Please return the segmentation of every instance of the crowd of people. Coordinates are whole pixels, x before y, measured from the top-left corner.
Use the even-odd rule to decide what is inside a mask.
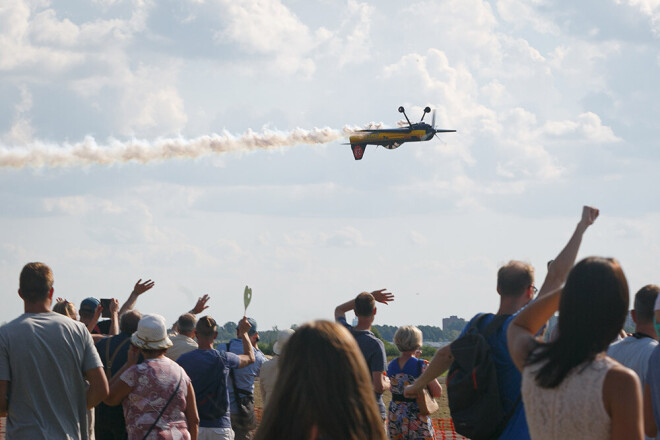
[[[600,214],[596,208],[584,207],[575,231],[556,257],[549,263],[547,276],[537,292],[532,265],[514,260],[499,268],[497,276],[498,311],[475,315],[455,341],[439,349],[429,363],[419,357],[423,333],[414,326],[399,327],[393,339],[401,355],[388,362],[383,343],[371,330],[379,304],[389,304],[395,296],[385,289],[362,293],[335,308],[335,322],[320,320],[280,332],[270,360],[259,349],[259,335],[256,319],[244,317],[238,322],[235,339],[218,344],[218,323],[210,316],[202,316],[210,297],[202,296],[190,311],[181,315],[171,329],[159,314],[142,314],[134,308],[140,295],[154,287],[153,280],[139,281],[122,307],[115,298],[107,304],[109,319],[100,321],[104,308],[96,298],[85,298],[76,312],[74,304],[61,298],[53,301],[53,272],[44,263],[27,263],[19,276],[19,292],[26,313],[0,328],[0,416],[7,416],[7,439],[95,439],[99,440],[196,439],[412,440],[437,438],[423,396],[440,397],[444,391],[437,378],[464,358],[469,336],[483,338],[494,368],[497,401],[487,414],[502,413],[491,430],[473,438],[512,439],[628,439],[657,438],[660,418],[660,299],[658,286],[646,285],[635,294],[632,315],[636,328],[630,336],[622,331],[629,304],[628,284],[621,265],[613,258],[589,257],[575,264],[583,235]],[[256,426],[254,388],[258,377],[264,402],[263,417]],[[472,397],[449,394],[452,415],[458,399],[471,403]],[[546,332],[548,320],[558,311],[558,326]],[[391,391],[390,407],[386,409],[381,394]],[[345,315],[352,311],[357,319],[350,325]],[[473,372],[474,390],[482,386]]]

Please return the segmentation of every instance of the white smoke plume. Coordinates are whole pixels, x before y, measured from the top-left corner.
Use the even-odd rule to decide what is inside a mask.
[[[189,139],[179,138],[158,139],[153,141],[139,140],[121,141],[112,139],[105,145],[99,145],[93,137],[87,137],[79,143],[50,144],[43,142],[34,142],[25,146],[9,147],[0,145],[0,167],[8,168],[41,167],[66,167],[97,164],[107,165],[132,161],[143,163],[173,159],[187,159],[196,158],[204,155],[278,148],[304,144],[308,145],[329,143],[341,138],[352,132],[351,128],[345,127],[341,131],[329,128],[306,130],[298,128],[289,132],[266,131],[259,133],[249,130],[241,136],[236,137],[227,132]]]

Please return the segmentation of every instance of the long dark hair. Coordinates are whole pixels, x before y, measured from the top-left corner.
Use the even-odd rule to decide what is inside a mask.
[[[325,440],[385,440],[385,433],[382,420],[376,404],[367,365],[353,337],[344,327],[330,321],[315,321],[301,326],[290,338],[284,348],[278,364],[279,370],[278,377],[273,394],[264,410],[263,419],[256,434],[255,440],[310,439],[313,433]]]
[[[569,273],[559,305],[558,336],[556,340],[549,343],[539,343],[540,347],[532,352],[527,361],[527,365],[546,361],[536,374],[537,384],[544,388],[554,388],[559,386],[568,373],[578,365],[594,360],[597,355],[605,350],[622,328],[626,318],[629,301],[629,294],[627,281],[620,265],[614,258],[589,257],[579,262]]]

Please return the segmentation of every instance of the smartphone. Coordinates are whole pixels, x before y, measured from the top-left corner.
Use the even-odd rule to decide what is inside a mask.
[[[111,299],[107,298],[103,298],[101,299],[100,300],[100,304],[103,308],[101,317],[103,317],[107,318],[111,316],[110,307]]]

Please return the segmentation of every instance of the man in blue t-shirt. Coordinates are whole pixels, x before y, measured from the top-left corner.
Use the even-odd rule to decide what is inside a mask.
[[[204,316],[197,321],[195,331],[198,343],[198,349],[185,353],[178,357],[177,362],[186,372],[190,378],[194,389],[198,413],[200,418],[199,429],[199,439],[208,439],[230,440],[234,438],[231,426],[229,404],[228,379],[230,368],[242,368],[253,363],[255,359],[247,333],[250,328],[250,324],[245,317],[239,322],[238,335],[243,344],[245,354],[238,355],[228,352],[221,352],[213,348],[213,343],[218,334],[216,321],[209,316]]]
[[[254,412],[254,381],[260,375],[261,366],[268,360],[258,348],[259,336],[256,319],[244,317],[251,326],[246,332],[251,345],[247,346],[239,339],[233,338],[226,344],[219,346],[227,351],[238,355],[251,352],[254,356],[254,363],[243,369],[232,369],[228,382],[232,428],[235,436],[235,440],[250,440],[257,425],[256,416]],[[239,409],[239,400],[243,410]],[[238,396],[234,393],[236,388]]]
[[[373,387],[382,418],[386,419],[385,405],[382,399],[383,391],[390,389],[389,378],[384,373],[387,366],[386,354],[383,342],[370,331],[376,312],[375,301],[388,305],[394,298],[393,294],[383,289],[372,292],[362,292],[356,298],[336,307],[335,312],[335,319],[349,330],[355,338],[369,368],[369,375],[372,379]],[[354,327],[348,324],[345,317],[345,313],[354,309],[358,324]]]
[[[480,323],[480,331],[498,315],[510,315],[503,325],[487,339],[493,353],[502,406],[506,414],[512,413],[499,439],[502,440],[526,440],[530,439],[522,402],[520,398],[521,375],[510,357],[507,345],[507,329],[518,312],[532,300],[537,289],[534,285],[534,268],[528,263],[513,260],[499,269],[497,280],[497,292],[500,298],[499,308],[496,315],[486,316]],[[599,213],[597,209],[584,205],[581,218],[569,241],[556,258],[548,267],[548,272],[539,293],[539,297],[549,294],[562,286],[575,262],[584,232],[595,220]],[[405,397],[414,397],[431,381],[450,368],[453,358],[450,343],[437,351],[424,373],[411,385],[404,390]],[[464,328],[461,336],[466,332],[477,315]]]

